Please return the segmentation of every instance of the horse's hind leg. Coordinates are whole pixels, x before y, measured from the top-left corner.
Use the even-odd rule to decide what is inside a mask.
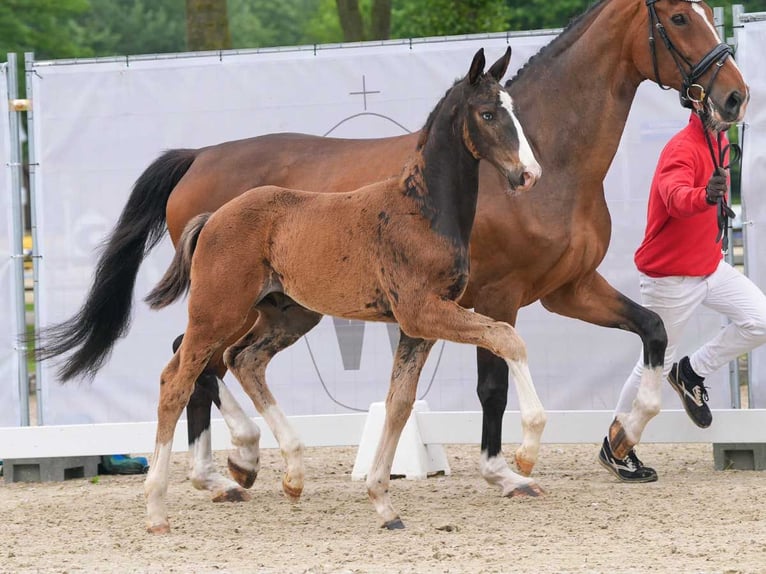
[[[385,424],[366,483],[369,496],[378,514],[383,520],[383,527],[390,529],[399,529],[404,527],[390,500],[389,490],[390,474],[397,445],[403,429],[410,415],[416,396],[417,383],[424,364],[435,341],[413,338],[400,331],[400,340],[396,351],[389,390],[386,400]]]
[[[275,436],[286,464],[286,471],[282,481],[285,494],[295,502],[302,493],[304,481],[303,445],[267,386],[265,378],[266,367],[273,356],[299,339],[319,322],[321,315],[300,306],[281,294],[272,294],[256,306],[260,316],[251,329],[236,343],[227,349],[224,356],[225,363],[251,398],[257,410],[267,423]]]
[[[211,491],[213,502],[232,502],[247,501],[251,499],[251,495],[243,489],[252,487],[260,467],[260,430],[256,423],[244,412],[221,378],[226,369],[220,359],[211,361],[196,381],[194,391],[187,406],[188,435],[191,482],[196,489]],[[228,454],[228,468],[236,483],[220,473],[213,461],[211,442],[211,408],[214,403],[219,410],[232,436],[232,443],[236,448]],[[173,344],[174,351],[179,346],[183,336],[179,336]]]
[[[640,440],[642,433],[649,421],[660,411],[664,361],[667,344],[667,334],[661,318],[654,312],[637,304],[616,290],[598,272],[575,285],[570,285],[560,289],[541,301],[547,309],[565,316],[573,317],[598,325],[631,331],[639,335],[643,343],[643,368],[637,394],[628,413],[617,413],[609,429],[609,439],[612,452],[616,458],[623,459]]]

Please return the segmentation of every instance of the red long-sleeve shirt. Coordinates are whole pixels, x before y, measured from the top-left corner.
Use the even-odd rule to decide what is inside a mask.
[[[714,171],[713,161],[700,118],[692,112],[688,125],[670,140],[661,153],[650,189],[646,227],[643,241],[635,253],[634,261],[639,271],[652,277],[675,276],[703,276],[713,273],[722,258],[721,243],[715,241],[718,232],[716,207],[708,204],[705,198],[705,188]],[[718,153],[715,133],[711,135],[714,151]],[[728,142],[724,134],[721,145],[725,146]]]

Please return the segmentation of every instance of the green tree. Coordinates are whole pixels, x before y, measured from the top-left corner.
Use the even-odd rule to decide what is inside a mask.
[[[91,55],[90,51],[76,41],[83,36],[74,18],[88,11],[89,5],[88,0],[1,0],[0,5],[0,49],[3,53],[33,51],[38,59],[77,57]]]
[[[186,0],[186,14],[187,48],[192,51],[228,49],[232,47],[226,0]]]
[[[503,31],[508,29],[508,25],[512,12],[505,0],[410,0],[396,3],[392,11],[392,37],[399,38],[463,34]]]
[[[184,0],[90,0],[91,10],[77,18],[77,23],[81,32],[80,43],[95,56],[127,55],[178,52],[184,51],[186,47],[185,11]]]
[[[529,30],[559,28],[563,28],[570,22],[572,18],[584,12],[593,2],[589,0],[559,0],[555,1],[545,0],[506,0],[509,11],[508,30]]]

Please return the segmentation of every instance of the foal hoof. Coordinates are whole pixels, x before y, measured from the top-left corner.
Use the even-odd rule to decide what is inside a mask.
[[[529,459],[523,458],[519,451],[517,451],[514,456],[515,463],[519,473],[526,477],[530,476],[534,467],[534,461],[530,461]]]
[[[228,459],[228,467],[230,474],[235,481],[244,488],[248,489],[252,487],[257,477],[257,471],[251,468],[249,469],[237,464],[230,456]]]
[[[545,491],[536,483],[532,482],[533,483],[524,484],[517,487],[505,494],[505,496],[510,498],[517,497],[541,497],[545,495]]]
[[[217,494],[211,500],[216,503],[223,502],[247,502],[252,500],[252,495],[242,488],[237,487],[233,487]]]
[[[615,419],[610,426],[609,431],[609,443],[613,456],[618,459],[624,459],[635,445],[635,442],[628,439],[624,428],[620,422]]]
[[[404,529],[405,526],[399,517],[391,520],[384,523],[381,527],[389,530],[393,530]]]
[[[288,499],[292,502],[298,502],[301,496],[303,488],[303,484],[291,484],[289,477],[285,475],[282,480],[282,484],[283,490]]]
[[[168,523],[162,523],[164,524],[152,525],[147,526],[147,532],[155,535],[168,534],[170,531],[170,527]]]

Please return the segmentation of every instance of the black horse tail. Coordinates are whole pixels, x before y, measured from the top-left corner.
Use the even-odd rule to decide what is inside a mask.
[[[212,213],[204,213],[196,216],[189,221],[184,229],[176,249],[174,257],[167,271],[159,282],[146,297],[145,301],[155,310],[160,309],[169,305],[188,292],[190,285],[190,271],[192,258],[200,232],[210,217]]]
[[[83,305],[75,315],[66,321],[43,329],[36,339],[35,357],[39,360],[47,360],[74,350],[57,372],[63,382],[80,375],[93,377],[107,359],[116,340],[125,334],[129,326],[132,304],[132,295],[139,266],[146,255],[160,241],[166,230],[166,204],[172,191],[196,158],[197,150],[189,149],[168,150],[155,160],[139,177],[115,227],[104,243],[94,274],[93,284]]]

